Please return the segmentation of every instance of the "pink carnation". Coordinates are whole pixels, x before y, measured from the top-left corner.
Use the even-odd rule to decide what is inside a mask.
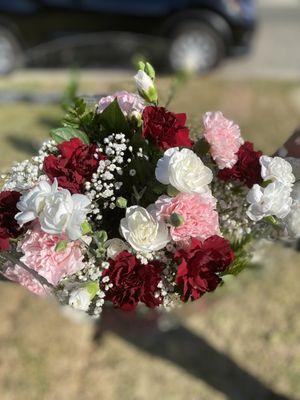
[[[206,194],[202,195],[198,194],[190,194],[182,193],[173,198],[162,196],[157,200],[156,205],[158,216],[161,220],[162,217],[165,221],[169,221],[172,214],[176,214],[183,218],[182,225],[177,227],[171,226],[170,231],[171,236],[174,241],[182,241],[186,244],[193,237],[204,240],[214,235],[219,235],[219,227],[218,214],[216,210],[216,199],[210,194]]]
[[[117,98],[119,105],[125,116],[129,116],[135,111],[142,113],[145,106],[144,100],[140,96],[136,94],[125,91],[120,91],[108,96],[101,98],[99,102],[98,110],[101,114],[107,107],[110,104]]]
[[[204,130],[204,137],[211,146],[210,151],[213,158],[220,169],[227,168],[232,168],[238,160],[237,153],[244,141],[241,137],[240,128],[232,121],[225,118],[221,112],[208,112],[203,116]]]
[[[42,296],[50,295],[51,291],[47,286],[44,286],[38,281],[33,277],[34,276],[18,265],[14,265],[10,262],[7,262],[4,266],[4,274],[6,278],[21,285],[37,295]]]
[[[59,241],[66,240],[65,235],[51,235],[42,231],[39,224],[35,224],[32,230],[28,231],[22,244],[21,245],[21,249],[25,255],[20,260],[28,267],[36,271],[50,283],[56,286],[62,278],[75,273],[82,269],[84,267],[83,258],[79,241],[69,242],[65,250],[59,251],[55,251],[55,248]]]

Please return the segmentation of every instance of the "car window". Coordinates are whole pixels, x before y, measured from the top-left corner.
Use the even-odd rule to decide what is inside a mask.
[[[186,1],[182,0],[81,0],[81,5],[82,9],[87,10],[91,10],[126,14],[157,15],[162,14],[168,12],[173,9],[180,7]]]
[[[45,6],[52,7],[71,8],[76,7],[77,9],[80,3],[80,0],[40,0],[40,3]]]
[[[0,0],[0,11],[14,12],[21,13],[29,13],[35,10],[36,8],[36,2],[33,0],[9,0],[11,1],[4,0]]]

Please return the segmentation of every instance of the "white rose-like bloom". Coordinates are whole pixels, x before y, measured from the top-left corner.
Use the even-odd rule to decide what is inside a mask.
[[[118,238],[114,238],[109,240],[105,243],[107,257],[110,258],[114,259],[117,255],[123,251],[128,250],[129,250],[129,246],[122,240]]]
[[[285,185],[291,186],[295,181],[295,177],[293,173],[293,169],[290,163],[284,159],[280,157],[270,157],[264,155],[260,157],[261,171],[261,175],[264,180],[278,181]]]
[[[57,192],[58,186],[56,179],[52,185],[46,181],[40,181],[35,187],[28,191],[23,194],[17,204],[17,207],[20,211],[15,217],[19,225],[22,226],[27,223],[36,219],[44,208],[46,198],[53,193]]]
[[[88,311],[89,307],[91,303],[91,296],[87,288],[79,288],[72,291],[70,296],[69,299],[69,305],[78,310],[84,311]]]
[[[39,217],[41,228],[44,232],[51,234],[59,234],[65,231],[70,240],[77,240],[82,236],[81,225],[86,220],[86,216],[89,210],[90,201],[87,196],[79,194],[71,194],[67,189],[62,189],[52,194],[45,199],[45,205]]]
[[[250,204],[250,205],[247,211],[247,214],[250,219],[254,221],[258,221],[267,216],[274,216],[278,218],[282,219],[287,216],[290,211],[292,202],[291,193],[291,188],[277,181],[275,181],[264,188],[256,184],[252,187],[247,196],[247,200]]]
[[[158,221],[155,214],[155,210],[152,206],[147,209],[139,206],[133,206],[126,209],[126,217],[121,220],[120,227],[122,234],[125,239],[136,251],[149,252],[159,250],[165,247],[170,240],[169,232],[166,224],[162,221]]]
[[[164,152],[164,156],[159,160],[155,171],[156,179],[163,184],[170,184],[179,191],[182,192],[191,194],[195,193],[202,194],[210,192],[209,185],[213,178],[212,172],[192,150],[184,148],[180,150],[177,148],[171,148]]]

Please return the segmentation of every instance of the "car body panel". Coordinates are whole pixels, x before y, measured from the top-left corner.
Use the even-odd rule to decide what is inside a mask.
[[[247,50],[251,41],[252,33],[255,27],[255,9],[253,0],[239,0],[240,8],[243,12],[239,14],[231,13],[226,2],[232,0],[8,0],[0,0],[0,25],[6,26],[16,34],[24,49],[30,49],[58,38],[63,38],[67,36],[88,33],[115,32],[131,32],[136,34],[160,36],[167,39],[176,25],[186,18],[196,18],[208,24],[223,38],[227,53],[231,53],[234,48],[242,47]]]

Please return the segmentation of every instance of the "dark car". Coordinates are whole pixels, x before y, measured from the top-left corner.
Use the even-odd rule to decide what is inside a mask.
[[[93,42],[100,45],[100,34],[107,39],[102,41],[103,46],[98,52],[104,58],[111,49],[110,39],[119,38],[122,33],[148,38],[154,50],[160,48],[160,56],[169,67],[176,71],[190,69],[201,71],[209,70],[218,64],[225,55],[248,52],[255,25],[255,9],[254,0],[0,0],[0,73],[8,72],[35,54],[58,47],[67,55],[71,47],[80,44],[82,48]],[[155,45],[160,41],[162,46]],[[128,47],[125,41],[124,47]]]

